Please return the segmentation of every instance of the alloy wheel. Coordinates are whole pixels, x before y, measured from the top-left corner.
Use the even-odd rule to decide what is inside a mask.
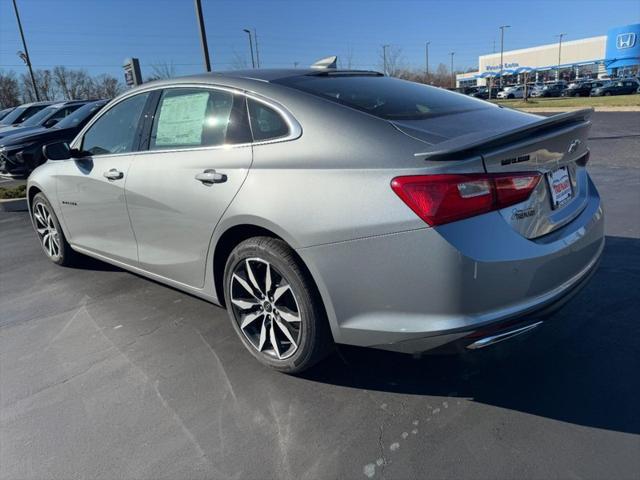
[[[35,205],[33,215],[37,232],[43,247],[45,251],[50,258],[58,257],[60,254],[60,238],[52,214],[44,203],[38,203]]]
[[[297,300],[292,287],[283,274],[267,261],[259,258],[247,258],[237,264],[233,271],[229,287],[233,313],[240,330],[254,349],[273,360],[283,360],[290,357],[298,350],[302,336],[303,323]]]

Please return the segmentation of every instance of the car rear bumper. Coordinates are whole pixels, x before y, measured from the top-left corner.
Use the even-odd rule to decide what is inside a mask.
[[[421,352],[459,341],[484,330],[506,329],[521,323],[532,323],[564,303],[584,285],[596,267],[604,246],[604,217],[596,187],[591,186],[587,206],[572,222],[541,238],[529,240],[520,235],[495,212],[441,226],[300,249],[299,253],[311,270],[324,301],[336,342],[411,353]]]

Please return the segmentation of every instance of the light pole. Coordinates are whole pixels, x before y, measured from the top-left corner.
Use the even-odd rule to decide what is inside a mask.
[[[254,27],[253,31],[254,39],[256,54],[256,63],[258,70],[260,67],[260,60],[258,44],[258,40],[257,33],[255,27]]]
[[[248,34],[249,43],[251,56],[252,66],[253,69],[257,68],[256,67],[253,49],[252,34],[250,30],[248,29],[243,29],[244,32]]]
[[[452,87],[455,87],[455,76],[453,64],[453,60],[455,53],[456,52],[450,52],[451,60],[451,67],[452,83]]]
[[[20,33],[24,49],[24,56],[20,56],[27,65],[32,83],[34,91],[37,101],[41,101],[33,72],[31,63],[24,35],[16,1],[17,0],[13,0],[13,4]]]
[[[196,13],[197,18],[199,27],[202,48],[206,72],[211,72],[211,66],[206,35],[205,27],[202,12],[201,0],[194,0]]]
[[[430,41],[425,43],[425,82],[428,83],[429,71],[429,46],[431,42]]]
[[[500,86],[502,89],[503,83],[503,73],[504,65],[503,61],[504,45],[504,29],[506,28],[510,28],[510,25],[503,25],[499,27],[501,31],[501,40],[500,61]]]
[[[561,54],[562,40],[566,33],[562,33],[554,36],[559,38],[558,55],[558,63],[556,79],[557,81],[560,80],[560,72],[561,58]]]
[[[387,48],[390,46],[388,45],[384,45],[382,46],[383,50],[383,71],[384,75],[387,75]]]

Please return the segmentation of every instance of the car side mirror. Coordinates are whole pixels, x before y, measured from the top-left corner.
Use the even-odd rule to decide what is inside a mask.
[[[42,125],[46,128],[49,128],[55,125],[59,122],[59,119],[57,119],[51,118],[53,119],[49,119]]]
[[[71,150],[69,146],[66,142],[57,142],[43,146],[43,154],[46,159],[55,161],[58,160],[66,160],[71,158],[72,156]]]

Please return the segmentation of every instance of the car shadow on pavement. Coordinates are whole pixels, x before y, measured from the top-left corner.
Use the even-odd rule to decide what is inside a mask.
[[[82,255],[79,259],[79,261],[73,265],[73,268],[78,269],[84,270],[99,271],[107,271],[111,272],[124,271],[119,267],[88,256]]]
[[[362,389],[417,395],[431,395],[456,397],[580,425],[631,433],[640,433],[640,416],[637,409],[637,402],[640,395],[640,321],[640,238],[607,237],[601,264],[589,284],[573,299],[535,332],[479,351],[466,351],[459,355],[442,356],[426,355],[418,359],[405,355],[370,349],[340,346],[338,353],[305,374],[308,380]]]

